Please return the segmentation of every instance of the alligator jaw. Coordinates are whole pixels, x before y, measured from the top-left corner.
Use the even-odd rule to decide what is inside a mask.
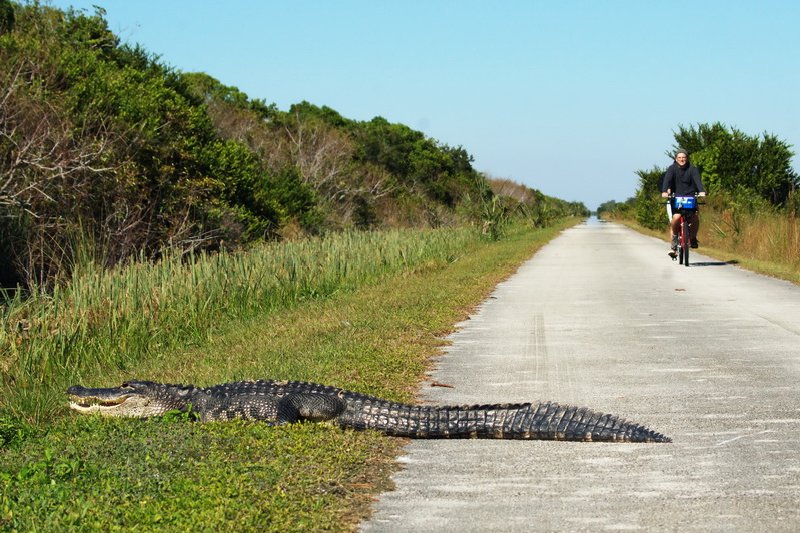
[[[70,401],[69,406],[72,409],[84,413],[101,412],[106,409],[113,409],[123,404],[131,396],[127,394],[110,394],[118,391],[118,389],[87,389],[80,387],[71,387],[68,392]]]
[[[156,416],[163,413],[163,410],[151,404],[150,399],[136,392],[135,388],[125,385],[115,388],[87,388],[79,386],[70,387],[67,392],[69,399],[69,408],[84,414],[96,413],[105,416],[140,417]]]

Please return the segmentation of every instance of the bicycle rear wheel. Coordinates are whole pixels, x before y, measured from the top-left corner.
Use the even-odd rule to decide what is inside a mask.
[[[690,236],[689,231],[689,224],[685,216],[683,219],[681,230],[681,261],[687,268],[689,265]]]

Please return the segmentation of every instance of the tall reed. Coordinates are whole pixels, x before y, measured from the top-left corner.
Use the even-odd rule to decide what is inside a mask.
[[[33,421],[44,419],[62,405],[64,387],[83,378],[99,376],[107,368],[133,369],[138,362],[181,344],[200,342],[227,320],[272,310],[355,287],[410,268],[451,261],[480,241],[476,231],[468,229],[442,229],[343,233],[321,238],[278,244],[266,244],[245,252],[223,253],[186,258],[168,254],[156,263],[135,263],[109,272],[88,261],[75,267],[72,282],[47,294],[16,295],[0,307],[0,411]]]
[[[701,232],[700,237],[709,245],[722,250],[730,251],[752,260],[775,263],[789,270],[800,272],[800,222],[798,218],[785,212],[763,209],[756,212],[740,212],[733,209],[707,209],[702,212]]]

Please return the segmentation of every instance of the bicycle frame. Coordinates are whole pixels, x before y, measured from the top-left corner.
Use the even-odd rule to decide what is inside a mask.
[[[696,193],[693,197],[677,197],[678,198],[691,198],[694,202],[684,202],[691,204],[691,207],[685,206],[683,202],[677,203],[675,194],[669,195],[668,204],[673,206],[673,214],[679,214],[679,227],[678,252],[677,256],[679,263],[689,267],[689,251],[691,246],[690,237],[690,231],[691,223],[688,216],[698,212],[697,203],[697,197]]]

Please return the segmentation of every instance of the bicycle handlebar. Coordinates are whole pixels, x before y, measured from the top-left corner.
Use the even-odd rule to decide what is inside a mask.
[[[696,198],[706,198],[706,193],[696,192],[689,195],[679,195],[682,196],[693,196]],[[670,204],[677,195],[673,191],[666,198],[668,199],[662,204]],[[698,201],[696,205],[704,205],[706,204]]]

